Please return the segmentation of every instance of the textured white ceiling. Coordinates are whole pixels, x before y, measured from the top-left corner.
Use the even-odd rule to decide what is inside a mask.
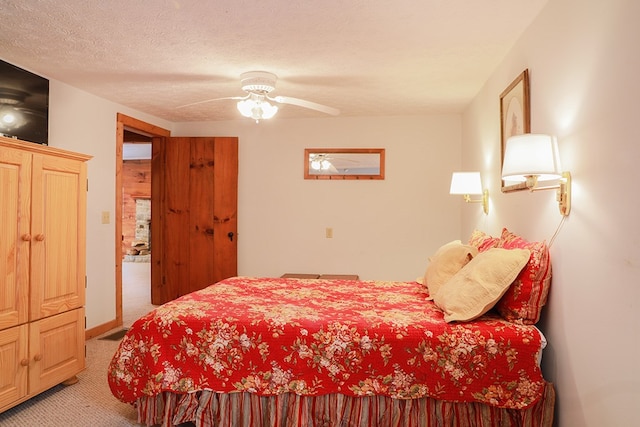
[[[279,78],[274,94],[305,99],[340,109],[343,116],[403,115],[460,112],[477,93],[510,48],[548,0],[281,0],[0,0],[0,59],[129,107],[175,122],[236,119],[240,117],[232,100],[216,101],[176,110],[177,106],[212,98],[243,95],[238,77],[245,71],[263,70],[277,74]],[[285,104],[278,113],[279,117],[321,117],[325,114]]]

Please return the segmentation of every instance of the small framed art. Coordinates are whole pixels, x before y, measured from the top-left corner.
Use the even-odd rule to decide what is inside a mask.
[[[530,132],[530,105],[529,82],[529,73],[527,68],[500,94],[501,157],[500,167],[502,172],[507,139],[512,136]],[[522,183],[509,182],[502,180],[501,191],[506,192],[519,191],[527,188]]]

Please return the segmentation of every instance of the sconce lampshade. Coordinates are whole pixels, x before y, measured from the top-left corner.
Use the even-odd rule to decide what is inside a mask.
[[[450,190],[450,194],[474,195],[483,194],[480,172],[454,172],[452,175]]]
[[[527,181],[527,177],[536,176],[538,181],[558,180],[562,175],[562,171],[556,138],[550,135],[538,134],[524,134],[511,137],[507,140],[503,163],[502,176],[503,180],[522,182]]]

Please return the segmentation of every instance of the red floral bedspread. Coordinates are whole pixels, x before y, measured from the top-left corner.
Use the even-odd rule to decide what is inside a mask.
[[[163,391],[186,393],[203,389],[224,392],[248,391],[260,395],[271,395],[290,392],[302,395],[342,394],[356,396],[383,395],[401,399],[428,397],[457,402],[479,402],[500,407],[521,409],[528,407],[540,398],[545,384],[537,362],[542,338],[533,326],[510,323],[491,313],[469,323],[444,323],[442,312],[427,298],[427,289],[415,282],[315,280],[234,277],[167,303],[136,321],[124,337],[109,366],[108,379],[112,394],[124,402],[133,402],[139,397],[156,395]]]

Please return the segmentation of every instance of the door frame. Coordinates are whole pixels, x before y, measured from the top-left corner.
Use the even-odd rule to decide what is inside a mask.
[[[116,317],[115,319],[116,327],[123,325],[122,292],[122,216],[123,190],[123,180],[122,176],[124,133],[125,129],[144,134],[153,137],[168,137],[172,135],[170,131],[123,114],[118,112],[117,117],[116,148],[116,172],[115,183],[116,187],[115,220],[115,267]],[[151,196],[151,200],[153,200],[154,195],[152,190]],[[153,161],[152,163],[152,176],[153,174]]]

